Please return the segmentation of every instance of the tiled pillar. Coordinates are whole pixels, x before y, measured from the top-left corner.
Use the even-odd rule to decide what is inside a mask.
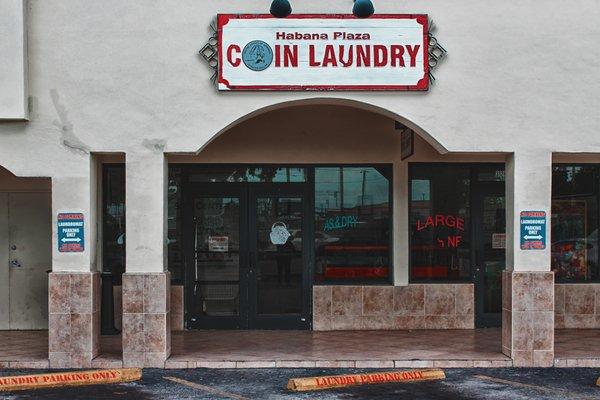
[[[49,360],[51,368],[90,368],[93,360],[99,353],[100,309],[100,283],[99,274],[95,272],[54,272],[49,275]]]
[[[96,266],[96,191],[97,187],[96,164],[92,154],[79,154],[69,161],[68,171],[74,175],[52,177],[52,214],[54,229],[52,249],[52,271],[49,275],[48,295],[49,327],[48,338],[50,368],[90,368],[93,360],[99,353],[100,317],[100,284],[99,273],[95,272]],[[81,213],[84,217],[84,231],[83,252],[60,252],[58,238],[56,231],[57,217],[59,213]]]
[[[506,262],[507,270],[503,273],[502,352],[512,358],[514,365],[520,367],[551,367],[554,361],[554,275],[551,271],[550,236],[551,189],[552,183],[552,154],[543,149],[531,147],[520,150],[508,157],[506,168],[506,205],[507,237]],[[546,243],[545,248],[535,249],[521,248],[521,238],[520,215],[522,211],[543,211],[547,214],[545,235]]]
[[[148,152],[126,153],[126,183],[127,187],[126,200],[126,272],[123,276],[122,290],[123,314],[122,332],[123,362],[125,367],[163,367],[171,351],[170,279],[170,275],[167,271],[166,243],[167,235],[167,215],[166,211],[167,193],[167,163],[158,143]]]
[[[171,348],[170,283],[170,273],[127,273],[123,275],[123,327],[122,332],[123,354],[124,367],[148,367],[163,368],[166,360],[170,356]]]
[[[505,271],[503,275],[502,348],[503,353],[513,359],[514,366],[521,367],[552,367],[554,362],[554,272],[519,272]]]

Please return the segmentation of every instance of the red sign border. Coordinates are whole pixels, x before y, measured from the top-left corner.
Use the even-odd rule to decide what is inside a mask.
[[[227,86],[228,90],[239,91],[429,91],[429,74],[428,53],[429,39],[428,14],[377,14],[370,17],[370,19],[416,19],[417,23],[423,25],[423,41],[425,49],[424,54],[424,75],[416,85],[231,85],[223,76],[222,60],[223,60],[222,38],[223,28],[231,19],[277,19],[269,14],[217,14],[217,20],[218,42],[218,57],[219,61],[218,70],[218,83]],[[351,14],[293,14],[285,19],[360,19]]]

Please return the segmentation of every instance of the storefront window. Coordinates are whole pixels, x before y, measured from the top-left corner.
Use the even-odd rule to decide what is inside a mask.
[[[103,271],[112,273],[119,280],[120,276],[125,270],[125,168],[124,164],[105,164],[103,171],[103,230],[102,234],[103,242]]]
[[[470,168],[465,166],[441,165],[420,165],[411,167],[410,193],[410,241],[411,281],[466,281],[471,279],[470,246]]]
[[[315,282],[348,282],[357,283],[390,281],[391,277],[391,169],[386,167],[317,167],[315,171]]]
[[[558,165],[553,167],[552,208],[552,228],[551,263],[557,280],[575,282],[596,281],[600,279],[598,268],[598,171],[598,166],[586,166]]]

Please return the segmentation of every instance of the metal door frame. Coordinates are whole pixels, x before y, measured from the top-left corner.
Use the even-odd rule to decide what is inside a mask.
[[[184,220],[183,227],[185,278],[184,292],[185,302],[185,317],[184,322],[187,329],[243,329],[247,327],[247,308],[243,304],[248,297],[248,267],[247,234],[248,230],[247,223],[248,219],[247,214],[248,207],[247,190],[235,184],[202,184],[185,185],[182,199]],[[194,302],[194,288],[196,284],[195,267],[195,252],[194,245],[195,233],[194,208],[194,199],[200,197],[234,197],[239,198],[240,205],[239,238],[240,236],[239,251],[239,316],[204,316],[195,313],[191,306]]]
[[[487,196],[506,196],[505,181],[477,182],[476,176],[477,168],[473,168],[471,178],[471,193],[470,197],[471,205],[471,224],[472,240],[471,257],[473,261],[471,270],[472,280],[474,284],[474,301],[475,327],[480,328],[502,327],[502,313],[486,313],[483,311],[485,294],[487,289],[485,286],[483,268],[484,247],[482,227],[483,227],[483,199]],[[499,295],[502,296],[502,288]]]
[[[310,329],[312,318],[312,287],[314,259],[313,251],[314,243],[313,211],[312,188],[311,180],[301,183],[185,183],[182,188],[183,228],[185,279],[184,291],[185,305],[185,315],[184,320],[186,329]],[[256,266],[256,240],[250,240],[256,233],[256,214],[255,210],[256,198],[261,195],[290,196],[303,197],[303,231],[304,273],[302,281],[302,311],[301,315],[258,316],[256,312],[257,306],[256,276],[251,266]],[[239,313],[238,317],[228,316],[203,316],[195,313],[192,306],[194,302],[195,268],[194,239],[194,199],[200,197],[220,197],[236,197],[240,199],[240,245],[240,276]],[[249,247],[253,242],[253,250]]]
[[[310,216],[314,214],[312,205],[310,185],[306,183],[286,183],[282,184],[261,184],[249,186],[249,228],[248,232],[250,269],[249,282],[249,296],[248,300],[249,312],[249,329],[311,329],[311,304],[313,265],[310,254],[313,254],[314,240],[314,232]],[[258,315],[257,305],[258,295],[258,284],[256,272],[257,258],[257,216],[256,207],[258,197],[300,197],[303,201],[302,229],[303,233],[302,248],[303,256],[302,297],[301,304],[302,310],[300,315]]]

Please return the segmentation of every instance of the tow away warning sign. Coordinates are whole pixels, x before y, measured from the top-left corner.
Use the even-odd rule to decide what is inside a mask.
[[[81,213],[59,213],[57,219],[57,232],[58,248],[59,252],[84,252],[84,215]]]
[[[545,211],[521,211],[520,216],[521,250],[542,250],[546,248],[546,223],[547,219]]]

